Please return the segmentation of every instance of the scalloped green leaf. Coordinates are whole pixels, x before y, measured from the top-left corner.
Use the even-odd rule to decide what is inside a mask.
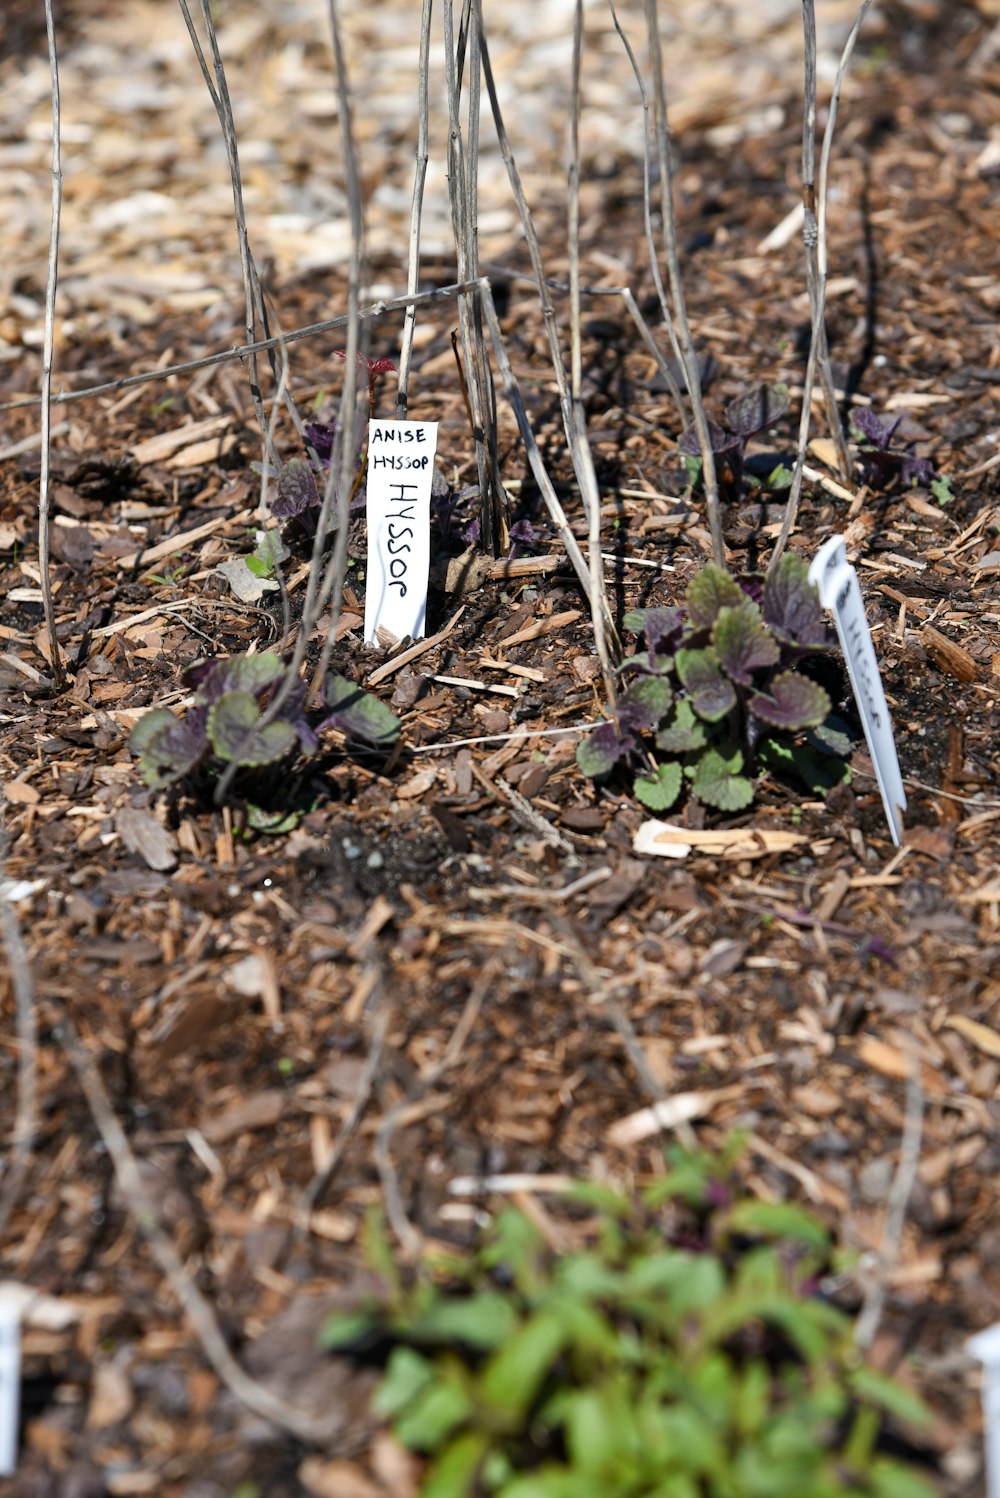
[[[204,709],[194,710],[182,721],[167,709],[159,708],[146,713],[134,726],[128,740],[130,749],[139,756],[139,769],[147,785],[157,790],[178,781],[191,771],[206,754],[208,745],[204,730]]]
[[[785,671],[773,677],[768,684],[767,693],[757,693],[749,700],[749,712],[772,726],[792,731],[822,724],[831,710],[830,697],[823,687],[795,671]]]
[[[576,752],[576,762],[583,774],[590,778],[598,778],[611,772],[624,753],[624,746],[613,723],[608,722],[601,725],[578,744]]]
[[[655,772],[636,777],[633,788],[636,796],[645,806],[655,811],[663,811],[669,809],[677,800],[682,790],[683,778],[681,765],[674,761],[657,766]]]
[[[808,564],[794,552],[784,552],[774,573],[765,583],[762,604],[763,618],[778,639],[801,649],[823,650],[832,648],[829,633],[824,619],[817,589],[808,579]]]
[[[698,750],[706,746],[707,740],[707,731],[702,721],[697,718],[689,699],[683,698],[677,701],[673,719],[670,725],[657,734],[656,743],[658,748],[667,752],[679,754]]]
[[[202,681],[197,692],[198,699],[204,702],[215,702],[226,692],[237,691],[259,696],[283,674],[285,667],[281,658],[276,652],[268,651],[250,655],[238,655],[216,663]]]
[[[678,651],[675,662],[679,678],[687,690],[693,707],[698,716],[708,722],[719,722],[733,707],[737,700],[734,685],[722,672],[718,657],[713,649],[708,647],[701,649],[683,649]]]
[[[670,681],[663,675],[644,674],[633,680],[624,696],[625,701],[639,704],[649,717],[651,727],[656,727],[669,710],[673,702],[674,694]]]
[[[736,581],[723,569],[709,562],[689,584],[686,599],[688,617],[694,628],[712,628],[721,607],[738,607],[745,597]]]
[[[732,431],[745,438],[753,435],[772,425],[789,410],[790,392],[787,384],[769,385],[762,385],[730,402],[726,409],[726,420]]]
[[[749,805],[753,799],[753,784],[748,778],[740,774],[744,761],[742,752],[736,749],[727,755],[715,749],[709,749],[698,763],[692,783],[692,791],[704,803],[725,811],[737,811]]]
[[[331,673],[325,678],[324,697],[329,713],[322,726],[332,725],[349,735],[377,745],[389,745],[398,739],[401,729],[400,721],[388,706],[344,677]]]
[[[735,681],[743,685],[751,685],[753,671],[778,663],[780,652],[778,643],[768,632],[758,609],[753,603],[745,600],[737,607],[725,606],[720,609],[712,629],[712,644],[723,670]]]
[[[672,672],[674,664],[674,656],[654,655],[652,661],[648,652],[642,652],[627,657],[622,661],[619,671],[623,673],[629,671],[634,673],[656,675],[668,675]]]
[[[291,752],[297,742],[297,733],[290,723],[281,720],[261,725],[259,708],[255,696],[243,691],[227,691],[209,708],[207,730],[213,751],[218,758],[252,768],[275,762]]]

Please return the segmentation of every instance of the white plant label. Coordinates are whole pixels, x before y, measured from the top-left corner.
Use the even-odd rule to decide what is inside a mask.
[[[367,475],[367,511],[368,545],[364,634],[366,642],[377,642],[377,631],[382,627],[398,639],[424,637],[430,557],[430,503],[438,423],[432,422],[370,420]]]
[[[1000,1324],[995,1324],[968,1341],[965,1346],[969,1354],[983,1363],[982,1405],[983,1409],[988,1498],[1000,1498]]]
[[[16,1296],[8,1292],[0,1295],[0,1478],[13,1476],[17,1466],[20,1395],[21,1332],[20,1315],[21,1308]]]
[[[907,805],[890,717],[856,571],[847,559],[845,542],[843,536],[835,535],[825,542],[816,555],[809,569],[809,579],[817,587],[822,605],[832,612],[838,636],[863,726],[893,843],[900,847],[903,830],[903,814]]]

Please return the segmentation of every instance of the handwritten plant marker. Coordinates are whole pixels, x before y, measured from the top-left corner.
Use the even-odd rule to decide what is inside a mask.
[[[847,559],[844,537],[836,535],[827,540],[817,553],[809,569],[809,580],[817,587],[822,605],[832,612],[880,791],[891,837],[895,846],[900,846],[903,830],[903,814],[907,806],[890,717],[856,571]]]
[[[380,627],[398,639],[424,636],[430,557],[430,504],[438,423],[372,419],[369,424],[367,495],[368,550],[364,637],[367,642],[377,642]]]

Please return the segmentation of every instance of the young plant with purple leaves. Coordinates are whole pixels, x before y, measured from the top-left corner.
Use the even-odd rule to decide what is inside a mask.
[[[897,432],[908,416],[904,411],[894,418],[882,418],[868,407],[856,407],[850,411],[850,429],[857,443],[864,482],[872,489],[882,491],[890,488],[898,478],[904,487],[932,485],[936,477],[934,468],[928,460],[917,456],[915,441],[895,440]]]
[[[834,647],[804,561],[788,552],[771,580],[752,575],[738,580],[711,563],[689,585],[684,607],[643,609],[626,614],[625,626],[644,637],[645,648],[627,659],[620,668],[626,685],[616,703],[614,720],[600,726],[577,747],[577,763],[586,776],[600,780],[625,767],[634,774],[633,792],[650,810],[668,811],[686,789],[703,804],[732,813],[750,804],[754,796],[753,774],[759,764],[779,775],[790,773],[819,793],[846,777],[845,761],[853,741],[843,722],[833,716],[829,691],[815,679],[815,658]]]
[[[298,755],[313,756],[319,749],[319,734],[329,727],[378,747],[392,747],[401,731],[399,721],[387,706],[343,677],[328,674],[324,688],[324,708],[314,714],[305,712],[306,682],[296,681],[273,718],[266,716],[266,702],[282,681],[287,667],[277,652],[266,652],[195,664],[185,675],[186,684],[194,688],[194,700],[183,719],[162,708],[150,710],[134,727],[129,742],[147,786],[157,791],[183,782],[192,792],[212,787],[229,766],[235,766],[240,779],[236,784],[246,795],[233,794],[255,811],[262,789],[273,790],[273,770],[266,788],[257,773],[280,763],[290,765]]]
[[[717,470],[722,496],[731,502],[743,497],[746,451],[749,439],[774,425],[789,410],[790,398],[788,387],[782,383],[769,386],[761,385],[730,402],[726,409],[726,427],[709,420],[708,430]],[[700,449],[695,426],[688,426],[678,439],[678,445],[692,488],[697,482],[701,469]],[[775,486],[779,486],[778,476],[788,471],[779,468],[775,470]]]

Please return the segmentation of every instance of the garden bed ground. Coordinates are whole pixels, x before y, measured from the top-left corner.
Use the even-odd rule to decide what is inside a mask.
[[[432,590],[429,650],[396,670],[360,639],[361,585],[348,593],[334,665],[394,704],[406,731],[394,762],[335,751],[310,764],[299,790],[316,806],[289,836],[246,842],[205,806],[149,798],[124,741],[140,711],[182,699],[181,670],[199,657],[273,645],[281,610],[236,603],[215,565],[248,549],[259,441],[238,365],[68,405],[55,449],[56,613],[73,672],[68,693],[50,693],[37,598],[37,448],[0,457],[0,745],[7,879],[32,883],[18,906],[38,1002],[41,1118],[29,1177],[3,1243],[0,1272],[74,1308],[69,1326],[26,1331],[24,1447],[12,1494],[409,1494],[415,1468],[369,1419],[368,1377],[314,1349],[320,1309],[356,1295],[365,1273],[359,1231],[367,1208],[386,1200],[401,1244],[466,1241],[503,1193],[474,1181],[500,1174],[558,1245],[586,1229],[564,1219],[553,1177],[645,1180],[662,1167],[663,1136],[635,1139],[617,1126],[658,1095],[689,1098],[698,1138],[711,1147],[745,1128],[744,1180],[765,1198],[809,1201],[846,1244],[879,1255],[915,1049],[925,1098],[921,1159],[902,1237],[879,1269],[889,1288],[876,1359],[914,1379],[937,1413],[925,1450],[945,1494],[974,1493],[982,1484],[977,1372],[962,1350],[967,1335],[1000,1317],[1000,980],[1000,596],[996,230],[1000,160],[1000,50],[994,4],[885,5],[862,52],[842,118],[831,220],[830,331],[834,363],[853,398],[910,415],[908,432],[955,492],[946,508],[922,490],[843,500],[819,482],[807,494],[794,544],[805,556],[842,529],[858,562],[910,797],[905,846],[893,850],[865,754],[825,805],[766,781],[751,812],[720,826],[797,833],[792,850],[642,859],[631,846],[643,812],[616,787],[596,789],[575,768],[573,726],[600,716],[600,686],[585,604],[568,568],[483,577],[462,593]],[[777,22],[773,68],[724,109],[721,74],[678,136],[681,240],[698,348],[711,359],[710,413],[749,382],[801,378],[807,312],[798,241],[764,243],[796,201],[799,117]],[[58,382],[70,389],[213,351],[240,337],[229,245],[206,206],[204,258],[194,255],[189,224],[160,221],[160,259],[140,196],[187,172],[186,213],[198,183],[198,149],[167,161],[160,115],[150,114],[147,181],[127,153],[127,78],[116,101],[87,96],[97,197],[120,170],[130,215],[69,240]],[[616,297],[589,303],[585,354],[589,422],[606,508],[614,608],[677,601],[708,550],[703,518],[683,493],[671,406]],[[313,1452],[246,1413],[221,1389],[129,1214],[56,1027],[67,1012],[94,1060],[171,1233],[244,1364],[272,1388],[331,1416],[330,1449]],[[586,281],[652,295],[642,238],[641,163],[613,135],[593,140],[583,212]],[[535,427],[576,518],[535,295],[500,192],[486,253]],[[43,176],[5,226],[17,256],[2,273],[0,396],[36,391],[47,213]],[[281,325],[290,329],[342,310],[342,252],[310,266],[308,232],[288,216],[318,214],[307,169],[318,148],[302,123],[284,219],[265,228]],[[447,474],[468,483],[475,465],[450,349],[453,303],[421,322],[413,415],[437,420]],[[553,126],[526,174],[551,275],[565,277],[562,144]],[[405,215],[411,156],[396,136],[397,182],[375,169],[368,189],[387,210],[372,244],[378,295],[402,285],[391,233]],[[115,27],[146,15],[132,6],[71,22],[67,78],[105,67]],[[555,558],[511,419],[502,414],[503,477],[534,525],[536,557]],[[749,504],[727,512],[727,539],[736,565],[765,556],[775,517]],[[336,339],[296,346],[295,392],[337,390]],[[293,1232],[301,1196],[346,1125],[345,1152],[304,1237]],[[10,983],[5,981],[2,1093],[13,1101],[17,1064]],[[8,60],[0,76],[26,121],[43,117],[41,101]],[[37,430],[37,410],[4,411],[4,449]],[[543,72],[546,58],[513,30],[500,54]],[[268,22],[243,38],[248,57],[282,58]],[[454,271],[432,233],[424,284],[447,284]],[[69,174],[70,221],[83,233],[87,183]],[[378,354],[398,347],[399,323],[384,319],[374,333]],[[277,175],[263,148],[248,152],[248,175]],[[153,50],[168,108],[178,80]]]

